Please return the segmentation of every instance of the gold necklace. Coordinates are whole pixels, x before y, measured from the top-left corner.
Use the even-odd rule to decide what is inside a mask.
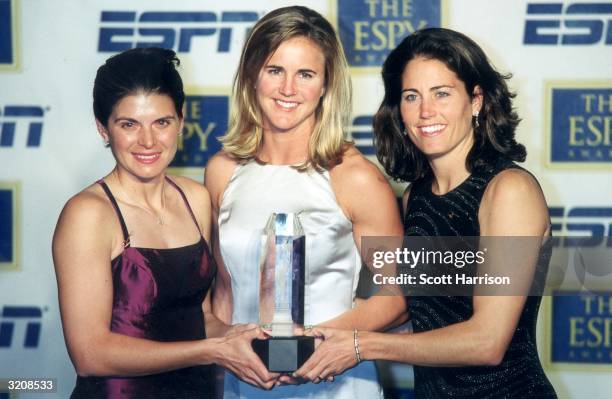
[[[151,210],[145,207],[140,205],[132,199],[124,188],[119,178],[115,172],[116,181],[117,180],[123,194],[130,200],[129,205],[135,206],[146,212],[152,216],[157,219],[157,224],[161,226],[167,225],[166,224],[164,216],[165,208],[165,177],[162,186],[162,207],[160,213],[158,214]]]

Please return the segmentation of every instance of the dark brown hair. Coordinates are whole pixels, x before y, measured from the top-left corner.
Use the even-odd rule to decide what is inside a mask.
[[[473,118],[474,144],[466,158],[466,167],[470,172],[476,167],[489,165],[501,157],[515,161],[524,161],[526,156],[525,147],[515,141],[515,130],[520,120],[511,103],[516,94],[509,91],[506,82],[512,75],[503,75],[495,70],[480,47],[472,40],[459,32],[442,28],[427,28],[416,32],[405,38],[389,55],[384,63],[382,73],[385,90],[384,98],[374,118],[374,141],[379,161],[389,176],[406,181],[413,181],[426,175],[431,169],[425,156],[407,137],[400,113],[400,107],[402,84],[402,74],[408,62],[417,57],[440,60],[463,81],[468,95],[472,98],[475,86],[482,88],[483,102],[477,121]]]
[[[181,63],[173,50],[151,47],[149,48],[137,48],[124,51],[111,57],[98,69],[94,83],[93,94],[93,108],[96,119],[106,127],[114,107],[123,97],[141,92],[167,95],[172,99],[178,116],[182,118],[183,114],[182,110],[185,99],[182,80],[176,68]]]

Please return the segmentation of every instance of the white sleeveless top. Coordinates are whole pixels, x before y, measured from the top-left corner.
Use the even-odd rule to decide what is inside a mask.
[[[221,200],[218,220],[221,255],[231,279],[233,304],[232,323],[258,323],[259,261],[261,238],[266,223],[271,213],[298,213],[306,238],[306,254],[307,286],[305,292],[305,325],[317,324],[335,317],[352,308],[355,296],[361,264],[360,256],[352,235],[352,225],[339,206],[332,189],[328,171],[320,173],[312,170],[301,172],[288,165],[262,165],[253,161],[236,167]],[[382,392],[377,380],[376,371],[373,362],[363,362],[356,367],[335,378],[334,382],[275,387],[272,391],[261,390],[239,380],[230,373],[226,373],[224,399],[243,398],[382,398]]]

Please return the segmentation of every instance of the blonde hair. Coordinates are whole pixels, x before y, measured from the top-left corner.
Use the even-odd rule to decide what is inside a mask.
[[[260,70],[271,55],[284,41],[297,37],[305,37],[317,44],[325,56],[325,91],[315,112],[316,122],[309,144],[309,160],[296,168],[303,170],[311,166],[318,170],[330,168],[334,164],[340,161],[347,143],[344,135],[351,109],[352,94],[351,83],[347,63],[342,46],[331,24],[316,11],[300,6],[293,6],[276,9],[267,14],[255,24],[245,44],[233,85],[231,111],[228,132],[220,138],[224,150],[233,156],[241,163],[254,158],[261,145],[263,138],[262,116],[256,99],[255,88]]]

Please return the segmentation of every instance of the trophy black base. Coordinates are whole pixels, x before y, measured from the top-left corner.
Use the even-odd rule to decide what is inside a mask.
[[[301,367],[314,351],[315,345],[315,338],[304,336],[293,336],[289,337],[271,337],[265,340],[260,340],[256,339],[252,341],[252,345],[253,349],[270,372],[283,373],[292,373]]]

